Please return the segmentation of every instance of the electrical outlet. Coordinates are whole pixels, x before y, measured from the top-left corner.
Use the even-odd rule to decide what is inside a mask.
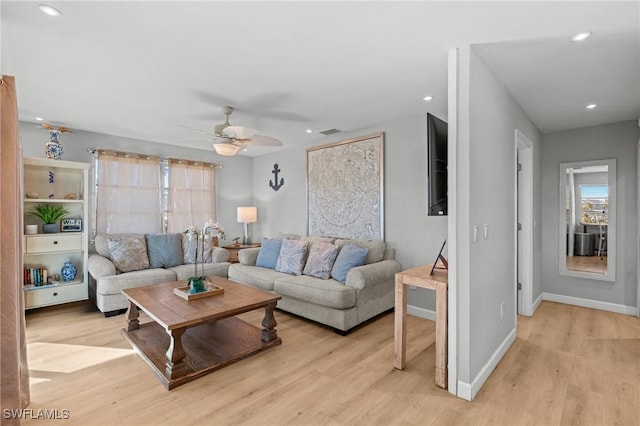
[[[478,225],[474,225],[473,228],[473,242],[476,243],[478,238]]]
[[[504,306],[505,308],[504,302],[501,302],[500,307],[500,318],[502,322],[504,318]]]
[[[487,240],[488,238],[488,234],[489,228],[487,224],[485,224],[483,225],[484,233],[484,240]]]

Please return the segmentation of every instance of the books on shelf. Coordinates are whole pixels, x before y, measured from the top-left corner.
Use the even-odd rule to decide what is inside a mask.
[[[27,285],[31,284],[35,286],[40,286],[48,284],[48,273],[47,268],[41,267],[24,267],[23,276],[23,284]]]

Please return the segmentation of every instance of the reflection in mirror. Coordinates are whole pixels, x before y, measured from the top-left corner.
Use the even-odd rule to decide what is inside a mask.
[[[591,161],[560,164],[560,275],[588,278],[611,281],[615,281],[615,183],[616,177],[615,160],[598,160]]]

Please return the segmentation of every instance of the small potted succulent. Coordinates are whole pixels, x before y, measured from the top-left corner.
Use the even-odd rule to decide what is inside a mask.
[[[60,205],[45,204],[41,204],[28,211],[28,213],[39,218],[44,222],[43,229],[43,233],[54,233],[58,232],[58,221],[68,214],[69,214],[69,210]]]

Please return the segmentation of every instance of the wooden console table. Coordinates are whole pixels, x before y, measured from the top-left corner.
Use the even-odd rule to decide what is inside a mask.
[[[428,273],[432,270],[432,264],[395,273],[395,346],[394,367],[401,370],[406,366],[406,342],[407,286],[412,286],[436,290],[436,321],[435,380],[436,386],[447,389],[447,326],[448,304],[448,271],[441,269],[435,269],[432,276]]]
[[[222,247],[226,249],[230,252],[230,256],[228,262],[233,263],[237,263],[239,262],[238,257],[238,252],[243,249],[250,248],[256,248],[261,246],[261,243],[256,243],[252,244],[245,245],[239,244],[233,244],[226,246]]]

